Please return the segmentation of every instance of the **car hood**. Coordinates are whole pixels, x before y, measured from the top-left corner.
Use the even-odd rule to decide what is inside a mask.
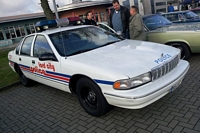
[[[89,72],[91,69],[91,67],[97,71],[101,71],[116,73],[120,73],[130,77],[136,76],[150,71],[153,68],[171,59],[179,54],[180,50],[172,47],[160,44],[158,44],[150,42],[140,41],[128,40],[124,40],[119,42],[102,47],[83,53],[76,55],[68,57],[68,59],[72,64],[76,64],[82,68],[80,69],[86,69],[87,67]],[[162,54],[165,59],[161,58]]]

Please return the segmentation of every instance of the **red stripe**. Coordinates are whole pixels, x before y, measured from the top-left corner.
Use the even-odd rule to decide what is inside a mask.
[[[19,67],[22,68],[24,70],[30,71],[30,69],[22,66]]]
[[[71,80],[69,78],[65,78],[63,77],[50,74],[45,73],[44,75],[47,76],[54,78],[59,79],[66,81],[67,81]]]
[[[67,81],[71,80],[69,79],[71,78],[66,78],[64,77],[51,74],[46,73],[46,72],[45,70],[44,76],[45,76],[53,78],[62,80]],[[30,68],[25,68],[27,67],[20,66],[21,69],[24,70],[30,71]],[[40,74],[42,73],[37,73]]]

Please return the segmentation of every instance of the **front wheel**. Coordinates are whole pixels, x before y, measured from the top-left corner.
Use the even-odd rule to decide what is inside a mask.
[[[190,50],[186,44],[182,43],[172,43],[171,46],[175,47],[181,50],[181,59],[188,60],[190,58],[191,54]]]
[[[91,80],[87,78],[84,77],[80,79],[79,80],[76,87],[76,93],[78,97],[79,102],[84,110],[89,114],[95,116],[100,116],[104,114],[110,109],[110,105],[108,104],[101,91],[99,87]]]

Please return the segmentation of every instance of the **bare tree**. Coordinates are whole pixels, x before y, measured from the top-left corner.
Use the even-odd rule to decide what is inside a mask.
[[[54,15],[51,10],[48,3],[48,0],[39,0],[41,1],[41,5],[43,9],[45,15],[48,20],[50,20],[54,19]]]

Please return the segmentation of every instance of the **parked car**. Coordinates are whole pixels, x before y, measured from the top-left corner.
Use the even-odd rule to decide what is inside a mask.
[[[51,21],[44,21],[36,24],[36,28],[39,33],[32,34],[25,37],[23,39],[16,48],[8,53],[9,64],[12,69],[18,74],[23,85],[28,86],[31,82],[33,80],[64,91],[76,94],[80,104],[86,112],[94,116],[99,116],[104,114],[110,109],[110,105],[131,109],[137,109],[142,108],[156,101],[177,88],[181,83],[189,68],[189,62],[180,59],[180,51],[179,49],[164,45],[150,42],[129,40],[123,39],[117,35],[104,30],[96,26],[89,26],[85,25],[79,26],[72,26],[62,27],[56,24],[62,24],[69,21],[67,20],[61,22],[53,20]],[[58,28],[53,28],[54,25],[61,27]]]
[[[200,7],[193,9],[190,10],[199,16],[200,18]]]
[[[179,11],[175,12],[163,13],[162,16],[163,16],[169,20],[174,23],[183,23],[196,22],[200,22],[200,19],[198,15],[191,11],[187,10],[188,11]]]
[[[152,14],[154,15],[143,16],[145,30],[146,30],[147,37],[147,41],[160,43],[163,44],[169,45],[180,49],[181,51],[181,58],[187,60],[189,59],[192,53],[200,53],[200,46],[199,39],[198,39],[200,35],[200,23],[186,24],[188,23],[183,24],[179,23],[180,24],[176,24],[168,23],[170,22],[166,19],[162,19],[165,17],[156,14]],[[109,28],[111,29],[108,31],[112,31],[113,32],[114,30],[108,26],[106,27],[108,28],[103,28],[106,26],[99,26],[106,30]],[[157,25],[158,21],[159,20],[159,26]],[[165,24],[164,22],[169,22]],[[150,27],[150,31],[149,29]]]
[[[159,14],[152,14],[150,15],[145,15],[141,18],[143,18],[143,21],[146,27],[150,30],[154,30],[160,27],[168,26],[174,24],[167,19]]]
[[[181,58],[184,59],[188,60],[190,57],[192,52],[193,53],[200,53],[200,45],[199,41],[200,33],[200,24],[186,25],[188,24],[183,24],[181,25],[173,25],[166,27],[158,28],[155,30],[148,31],[146,34],[147,34],[147,39],[148,41],[160,43],[172,46],[180,49],[181,51]]]

